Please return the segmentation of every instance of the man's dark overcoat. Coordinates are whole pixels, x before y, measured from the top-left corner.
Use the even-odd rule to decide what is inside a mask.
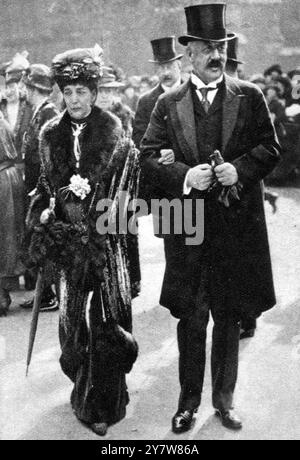
[[[185,235],[165,236],[166,268],[160,303],[169,309],[175,317],[182,318],[190,315],[195,309],[202,269],[208,270],[210,287],[211,305],[224,311],[224,306],[240,316],[242,311],[252,312],[256,317],[276,304],[264,210],[261,180],[270,173],[280,158],[280,149],[264,98],[260,90],[255,85],[225,76],[225,83],[222,113],[222,147],[221,152],[226,162],[230,162],[236,167],[243,189],[240,195],[240,201],[236,201],[228,209],[218,201],[220,190],[210,193],[193,190],[187,198],[203,198],[205,202],[205,239],[202,245],[187,247]],[[193,105],[192,86],[189,81],[174,91],[160,97],[151,118],[150,124],[142,142],[142,165],[143,173],[149,183],[159,187],[166,198],[183,198],[184,181],[189,168],[204,162],[200,157],[197,145],[196,125]],[[174,149],[176,162],[167,166],[158,164],[157,160],[160,156],[160,150],[166,148]]]
[[[133,129],[133,134],[132,138],[138,149],[140,147],[141,141],[147,129],[151,116],[153,110],[159,97],[164,93],[164,91],[160,83],[155,88],[143,95],[139,100],[134,122]]]

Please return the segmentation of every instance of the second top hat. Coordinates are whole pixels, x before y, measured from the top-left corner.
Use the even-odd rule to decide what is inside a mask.
[[[183,54],[177,54],[175,46],[175,36],[169,36],[171,37],[166,37],[158,39],[151,41],[153,52],[154,59],[148,62],[162,64],[183,58]]]
[[[228,42],[227,57],[227,61],[231,61],[236,63],[239,64],[244,64],[244,62],[238,59],[238,51],[239,41],[238,37],[235,37],[235,38],[231,40]]]
[[[179,43],[185,46],[187,46],[189,42],[199,40],[221,42],[230,40],[234,38],[236,34],[227,34],[226,29],[226,3],[213,3],[211,4],[202,4],[185,8],[185,12],[187,21],[187,35],[179,37]]]

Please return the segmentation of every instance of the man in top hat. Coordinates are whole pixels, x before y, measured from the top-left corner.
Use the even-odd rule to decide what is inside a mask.
[[[181,60],[184,55],[176,53],[175,44],[175,37],[171,36],[154,40],[151,42],[154,58],[150,62],[156,65],[156,72],[159,79],[159,84],[140,98],[135,116],[133,132],[133,140],[138,149],[149,123],[152,112],[159,97],[164,93],[179,87],[181,83]]]
[[[204,202],[204,242],[193,246],[184,233],[177,235],[175,231],[165,237],[166,269],[160,303],[179,319],[178,330],[179,360],[181,392],[177,411],[172,422],[173,432],[181,433],[191,428],[193,417],[200,405],[205,367],[206,333],[210,312],[214,321],[211,362],[212,370],[212,393],[213,405],[224,426],[235,430],[242,429],[242,424],[233,411],[233,399],[237,378],[240,329],[240,319],[244,309],[256,317],[275,305],[275,298],[268,241],[261,190],[261,181],[277,164],[280,158],[280,148],[262,92],[254,85],[225,75],[227,43],[235,34],[227,35],[225,23],[225,3],[192,6],[185,9],[189,33],[179,38],[179,42],[186,47],[193,70],[190,80],[174,91],[160,97],[152,114],[150,123],[142,142],[142,171],[149,185],[154,184],[165,198],[187,200],[197,209],[198,199]],[[167,165],[160,164],[160,151],[167,148],[174,151],[175,163]]]
[[[26,89],[28,102],[30,103],[33,113],[30,123],[24,137],[22,149],[23,156],[25,163],[25,190],[28,198],[27,207],[30,201],[30,195],[36,187],[38,181],[40,170],[39,140],[41,132],[46,123],[58,115],[58,111],[54,104],[49,100],[54,83],[51,74],[50,68],[42,64],[35,64],[30,67],[28,74],[23,79]],[[42,311],[54,311],[58,309],[58,303],[55,295],[50,286],[45,286],[41,307]],[[27,273],[28,284],[31,284],[33,289],[35,285],[36,278],[34,274]],[[22,308],[33,308],[33,300],[22,304]]]
[[[29,67],[28,55],[27,51],[22,53],[17,53],[11,61],[5,65],[4,71],[5,77],[5,97],[1,100],[0,109],[4,117],[9,124],[13,134],[14,142],[18,156],[16,164],[17,168],[21,171],[22,176],[24,168],[21,151],[24,134],[32,117],[32,110],[30,105],[27,100],[26,95],[22,89],[22,79]]]
[[[244,62],[238,59],[239,38],[237,36],[232,39],[228,41],[226,69],[227,76],[228,75],[234,78],[238,78],[239,74],[239,66],[243,65],[245,63]]]

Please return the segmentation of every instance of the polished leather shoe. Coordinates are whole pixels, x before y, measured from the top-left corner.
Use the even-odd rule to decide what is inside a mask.
[[[240,340],[242,340],[252,338],[255,336],[255,331],[257,330],[253,329],[247,329],[249,330],[245,330],[240,333]]]
[[[190,430],[193,420],[194,415],[196,412],[196,410],[185,410],[187,411],[177,412],[175,415],[172,421],[172,431],[176,434],[180,434]]]
[[[242,428],[242,423],[240,419],[236,416],[232,410],[223,411],[217,409],[216,414],[216,415],[221,418],[222,424],[225,427],[232,430],[241,430]]]

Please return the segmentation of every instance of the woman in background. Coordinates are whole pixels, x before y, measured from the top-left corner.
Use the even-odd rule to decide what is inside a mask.
[[[13,135],[8,124],[2,117],[0,120],[0,210],[1,210],[0,223],[0,316],[6,316],[11,302],[10,292],[19,288],[19,277],[23,272],[23,267],[20,259],[23,234],[24,209],[23,208],[23,181],[15,165],[18,157],[14,144]]]

